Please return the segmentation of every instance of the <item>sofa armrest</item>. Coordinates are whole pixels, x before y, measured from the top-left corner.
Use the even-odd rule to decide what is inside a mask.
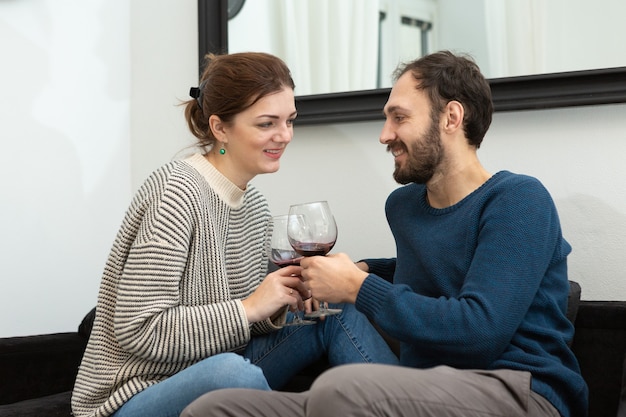
[[[575,325],[575,333],[572,348],[579,362],[582,374],[589,387],[589,417],[595,417],[616,416],[620,396],[622,375],[622,365],[626,348],[626,301],[586,301],[582,300],[579,307]]]
[[[73,386],[81,359],[87,343],[87,339],[76,332],[71,332],[0,339],[0,370],[2,374],[0,381],[0,404],[9,404],[15,402],[59,393],[71,390]]]

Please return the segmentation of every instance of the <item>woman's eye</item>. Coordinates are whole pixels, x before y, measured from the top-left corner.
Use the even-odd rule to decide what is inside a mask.
[[[291,119],[289,119],[287,120],[287,124],[288,126],[292,126],[294,124],[295,120],[295,118]]]
[[[264,122],[266,123],[261,123],[260,122],[259,127],[264,128],[268,128],[272,126],[274,124],[271,122]]]

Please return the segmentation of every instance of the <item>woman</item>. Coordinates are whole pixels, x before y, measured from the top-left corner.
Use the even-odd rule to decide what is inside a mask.
[[[192,88],[193,99],[185,103],[185,116],[202,152],[165,165],[149,176],[132,201],[108,259],[102,279],[93,330],[77,377],[72,399],[74,416],[178,416],[184,407],[206,392],[225,387],[244,387],[267,390],[279,385],[327,350],[319,341],[298,339],[315,351],[303,361],[292,357],[285,361],[285,339],[312,338],[313,332],[297,332],[284,328],[286,305],[299,306],[310,293],[299,278],[300,268],[293,265],[268,274],[266,249],[271,231],[269,209],[264,197],[249,183],[256,175],[278,171],[282,154],[293,137],[293,122],[296,116],[293,82],[287,67],[279,58],[263,53],[241,53],[208,57],[199,88]],[[388,359],[387,353],[375,337],[372,352],[363,348],[335,355],[335,363]],[[329,325],[316,332],[341,344],[340,333],[352,338],[341,325]],[[354,334],[370,335],[370,327],[354,325]]]

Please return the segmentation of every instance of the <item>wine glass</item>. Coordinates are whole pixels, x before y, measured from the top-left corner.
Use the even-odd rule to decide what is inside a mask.
[[[290,244],[287,235],[288,215],[281,215],[272,217],[273,227],[269,250],[269,257],[270,261],[280,268],[290,265],[298,265],[303,256],[295,251]],[[300,317],[300,311],[295,311],[293,321],[285,323],[285,326],[308,325],[317,323],[315,321],[305,320]]]
[[[304,256],[326,255],[333,247],[337,238],[337,226],[327,201],[317,201],[314,202],[292,205],[289,211],[288,228],[287,233],[290,244],[297,253]],[[329,309],[327,302],[320,302],[319,310],[307,315],[307,317],[316,317],[338,314],[343,310],[339,309]]]

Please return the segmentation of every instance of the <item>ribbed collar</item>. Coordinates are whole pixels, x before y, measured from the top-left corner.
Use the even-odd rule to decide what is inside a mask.
[[[215,168],[205,157],[198,153],[197,153],[185,159],[185,161],[200,173],[206,180],[211,187],[222,200],[232,208],[238,208],[243,202],[245,191],[241,189],[233,183]]]

